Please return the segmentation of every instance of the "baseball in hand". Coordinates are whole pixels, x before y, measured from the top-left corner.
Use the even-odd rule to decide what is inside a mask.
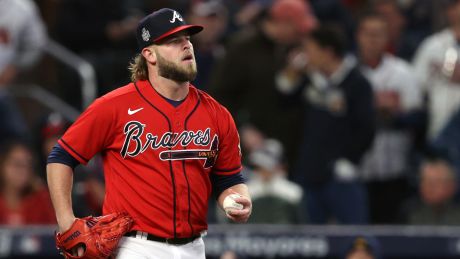
[[[228,211],[235,210],[239,210],[243,209],[243,205],[235,201],[235,198],[241,197],[241,195],[237,194],[231,194],[227,196],[226,196],[223,202],[223,207],[226,213],[228,213]]]

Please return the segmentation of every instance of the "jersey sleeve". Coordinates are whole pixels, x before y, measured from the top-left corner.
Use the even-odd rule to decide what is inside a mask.
[[[234,121],[228,110],[222,107],[219,116],[218,120],[219,128],[219,152],[216,163],[213,168],[213,173],[219,175],[230,175],[235,174],[240,172],[242,168],[241,161],[241,155],[240,140],[236,126]]]
[[[103,97],[98,99],[92,104],[87,109],[69,128],[58,142],[61,146],[65,150],[82,164],[86,165],[93,156],[104,149],[108,145],[113,133],[111,130],[113,122],[113,109]]]

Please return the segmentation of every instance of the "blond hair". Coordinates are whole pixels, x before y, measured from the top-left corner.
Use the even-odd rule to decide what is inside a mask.
[[[137,54],[130,64],[129,63],[128,70],[130,71],[131,75],[131,81],[134,82],[140,80],[147,80],[148,78],[148,73],[147,62],[145,58],[142,54]]]

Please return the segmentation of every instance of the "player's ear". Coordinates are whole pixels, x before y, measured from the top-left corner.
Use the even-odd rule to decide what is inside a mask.
[[[153,47],[150,46],[143,49],[142,49],[141,53],[148,62],[152,64],[156,64],[157,59],[156,54]]]

